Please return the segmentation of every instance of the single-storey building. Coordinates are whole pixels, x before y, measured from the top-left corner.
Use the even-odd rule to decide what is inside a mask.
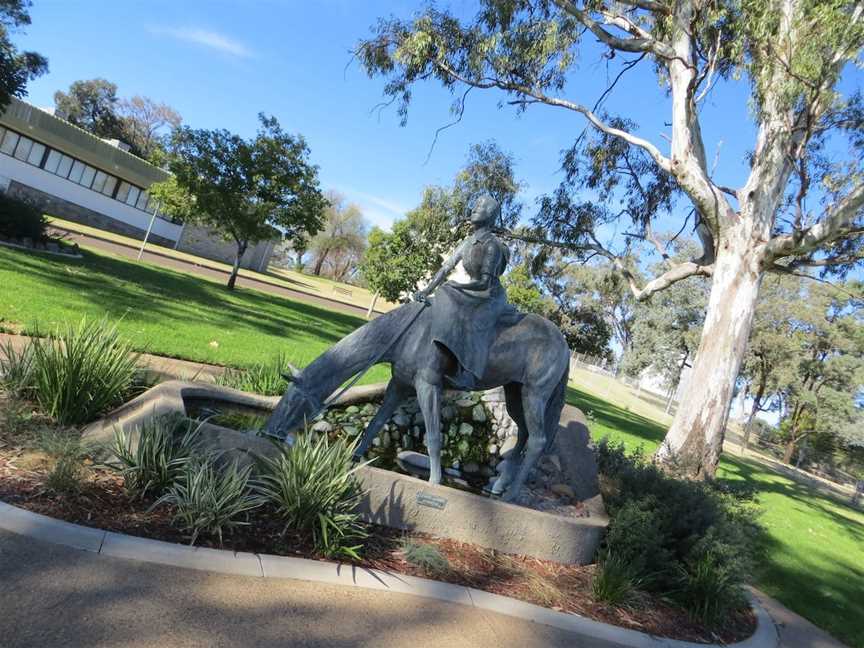
[[[55,115],[14,97],[0,119],[0,190],[35,204],[47,214],[100,229],[143,240],[156,206],[147,191],[151,184],[167,179],[167,172],[126,151],[120,142],[103,140]],[[184,225],[156,216],[149,240],[157,244],[232,264],[237,247],[208,229],[193,225]],[[261,242],[248,250],[243,260],[243,267],[265,270],[277,240]]]

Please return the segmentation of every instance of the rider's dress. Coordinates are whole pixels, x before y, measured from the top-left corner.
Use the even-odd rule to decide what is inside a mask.
[[[465,270],[472,280],[479,280],[485,275],[489,276],[489,287],[485,290],[467,290],[449,282],[440,286],[430,298],[432,315],[432,340],[448,348],[457,359],[461,370],[456,378],[452,380],[457,386],[469,387],[484,374],[490,347],[494,341],[497,326],[514,324],[522,316],[506,299],[506,293],[499,280],[506,267],[509,257],[508,248],[490,232],[479,236],[471,235],[465,240],[452,260],[453,266],[461,258]]]

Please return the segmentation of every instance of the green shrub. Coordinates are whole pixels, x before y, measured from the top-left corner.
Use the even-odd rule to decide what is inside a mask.
[[[677,600],[695,616],[709,623],[718,621],[723,613],[742,603],[741,587],[754,570],[758,529],[752,489],[732,489],[714,482],[696,482],[674,478],[647,461],[640,452],[627,456],[622,445],[609,444],[604,439],[598,446],[598,465],[610,488],[604,493],[611,520],[604,546],[606,554],[615,556],[626,564],[643,588]]]
[[[169,415],[151,417],[141,427],[138,442],[134,449],[131,437],[120,429],[116,429],[111,449],[121,464],[121,470],[127,490],[134,495],[142,498],[148,495],[160,495],[179,479],[191,457],[195,442],[199,434],[201,423],[187,419],[179,415]]]
[[[83,461],[88,455],[87,449],[82,443],[80,438],[76,433],[67,431],[45,430],[42,434],[40,441],[41,448],[51,459],[51,467],[46,480],[46,486],[52,490],[64,493],[72,493],[79,490],[83,471]]]
[[[0,347],[0,384],[7,391],[16,396],[24,395],[32,387],[34,372],[34,356],[31,345],[27,345],[16,351],[11,340],[6,340]]]
[[[401,551],[406,561],[431,575],[436,575],[444,573],[449,570],[449,563],[446,557],[435,546],[424,543],[416,542],[406,535],[402,540],[401,545]]]
[[[35,241],[44,239],[47,222],[41,211],[29,203],[9,196],[4,193],[0,192],[0,237],[11,238],[29,238]]]
[[[592,580],[592,591],[595,599],[612,605],[621,605],[631,599],[637,588],[642,583],[633,577],[633,570],[627,561],[615,555],[607,554],[598,562],[597,571]]]
[[[289,371],[289,363],[287,358],[281,351],[273,361],[262,363],[258,363],[249,368],[238,370],[229,368],[221,375],[216,377],[216,384],[233,388],[241,391],[270,396],[281,396],[287,389],[289,384],[282,374]]]
[[[348,443],[340,439],[329,441],[326,435],[300,434],[292,447],[279,443],[279,452],[274,458],[262,458],[261,474],[257,487],[259,493],[274,506],[288,528],[311,533],[316,549],[327,557],[343,556],[356,559],[367,534],[358,514],[353,512],[362,495],[359,483],[354,474],[357,469],[353,464],[353,455],[356,443]]]
[[[251,466],[241,469],[234,463],[228,466],[216,466],[211,457],[202,460],[187,462],[180,477],[154,505],[170,504],[174,507],[173,521],[182,530],[192,535],[190,544],[194,544],[202,532],[214,536],[222,546],[224,534],[240,526],[249,525],[248,513],[262,504],[261,499],[249,491]]]
[[[33,357],[33,377],[31,386],[37,401],[45,413],[64,425],[75,425],[91,421],[99,414],[121,403],[129,394],[135,380],[138,355],[133,353],[129,343],[121,339],[115,326],[103,322],[82,321],[78,326],[68,325],[47,339],[34,338],[31,342]]]

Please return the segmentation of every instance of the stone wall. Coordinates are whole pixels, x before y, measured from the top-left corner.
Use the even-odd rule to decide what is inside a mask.
[[[213,260],[233,265],[237,252],[236,244],[232,241],[226,241],[217,232],[205,227],[189,224],[184,228],[177,246],[178,250]],[[274,239],[260,242],[246,251],[241,263],[242,268],[258,271],[266,270],[275,245]]]
[[[47,214],[53,216],[92,227],[137,239],[142,241],[146,231],[111,217],[44,192],[16,181],[12,179],[6,192],[10,196],[29,201]],[[151,233],[149,240],[155,244],[170,247],[174,247],[174,241]]]

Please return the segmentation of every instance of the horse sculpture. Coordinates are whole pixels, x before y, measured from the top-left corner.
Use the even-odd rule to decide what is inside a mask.
[[[373,320],[345,337],[301,371],[292,370],[292,385],[288,388],[265,426],[265,433],[283,438],[320,412],[326,399],[347,380],[377,362],[390,363],[392,372],[381,406],[364,433],[356,455],[361,456],[401,402],[415,393],[425,422],[425,439],[430,461],[429,483],[441,483],[442,473],[440,457],[442,444],[440,406],[443,388],[440,378],[427,370],[434,348],[430,338],[430,311],[423,302],[411,302]],[[516,323],[497,330],[484,373],[476,385],[477,391],[504,386],[507,411],[518,427],[517,442],[508,461],[492,488],[492,493],[509,502],[517,499],[530,471],[554,439],[564,402],[569,365],[569,349],[563,336],[554,324],[537,315],[527,314]]]

